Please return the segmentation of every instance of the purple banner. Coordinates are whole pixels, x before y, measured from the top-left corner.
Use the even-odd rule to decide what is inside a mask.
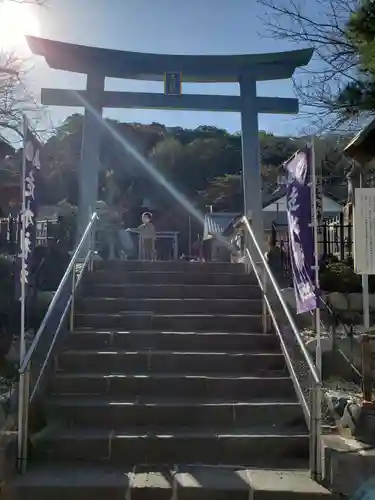
[[[287,196],[287,209],[289,236],[289,246],[294,288],[296,300],[297,312],[299,314],[316,309],[317,304],[315,290],[314,253],[314,236],[312,224],[311,185],[312,154],[310,148],[297,153],[286,165],[288,173]]]

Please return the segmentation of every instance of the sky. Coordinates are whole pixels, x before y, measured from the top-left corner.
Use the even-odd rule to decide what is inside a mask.
[[[49,0],[47,6],[35,11],[40,23],[40,35],[46,38],[86,45],[130,51],[181,54],[247,54],[288,50],[297,48],[289,43],[269,38],[260,18],[265,9],[253,0]],[[157,122],[170,126],[193,128],[203,125],[213,125],[234,132],[240,130],[240,116],[236,113],[143,110],[133,109],[107,110],[103,114],[121,121],[146,123]],[[27,78],[37,101],[40,97],[40,87],[85,89],[85,76],[49,69],[42,58],[34,58],[33,63],[34,68]],[[305,123],[291,115],[259,115],[259,128],[278,135],[297,135]],[[142,82],[106,79],[106,89],[151,92],[163,92],[163,84],[159,82]],[[294,97],[292,81],[277,81],[258,84],[258,96]],[[187,93],[201,93],[239,94],[238,84],[184,84],[183,91]],[[51,107],[46,112],[50,124],[57,125],[67,116],[81,109]]]

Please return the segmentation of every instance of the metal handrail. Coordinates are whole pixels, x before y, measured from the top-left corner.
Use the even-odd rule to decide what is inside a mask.
[[[256,264],[253,259],[248,249],[246,247],[246,253],[249,260],[253,268],[253,270],[259,285],[262,292],[264,301],[267,308],[276,332],[279,338],[282,350],[284,356],[295,387],[295,389],[301,402],[306,421],[308,422],[310,418],[310,410],[308,404],[305,399],[302,391],[298,383],[295,383],[298,379],[292,363],[288,354],[287,347],[284,340],[279,326],[277,322],[276,316],[272,309],[270,302],[267,296],[265,283],[260,276],[256,267]]]
[[[45,328],[49,320],[65,286],[73,269],[76,264],[81,252],[82,248],[86,244],[86,240],[90,233],[95,222],[98,218],[97,213],[94,213],[91,218],[75,251],[52,300],[30,347],[21,364],[19,371],[20,374],[24,374],[29,364],[39,342]]]
[[[291,377],[305,416],[309,431],[309,458],[310,472],[313,479],[320,480],[322,475],[321,423],[321,399],[322,383],[320,374],[312,359],[312,358],[303,341],[301,335],[297,326],[282,294],[278,284],[262,251],[257,241],[248,219],[244,216],[241,220],[251,239],[249,246],[245,241],[245,252],[253,270],[262,292],[263,303],[262,314],[263,329],[265,333],[268,331],[268,325],[267,310],[280,341],[282,351]],[[270,281],[285,314],[296,341],[301,351],[310,373],[310,382],[311,384],[308,401],[307,401],[297,375],[295,371],[282,334],[268,296],[267,295],[267,285]],[[260,258],[261,262],[255,262],[248,247],[255,248]],[[263,280],[257,269],[258,264],[262,264],[264,269]]]
[[[308,350],[307,349],[302,339],[301,335],[297,326],[283,296],[275,278],[265,257],[262,252],[247,218],[243,217],[242,221],[251,237],[253,244],[258,252],[269,279],[280,302],[287,319],[299,346],[304,356],[314,381],[317,384],[321,383],[321,378]]]
[[[38,388],[43,376],[45,368],[46,368],[61,329],[64,323],[64,321],[69,310],[70,310],[70,331],[73,331],[74,327],[74,292],[78,287],[82,278],[84,270],[91,257],[91,252],[89,251],[83,263],[81,272],[77,280],[73,275],[73,278],[72,292],[64,309],[50,345],[47,353],[44,360],[32,392],[28,401],[32,402],[37,392]],[[73,269],[73,274],[75,271]]]
[[[70,310],[70,332],[74,327],[74,318],[75,292],[82,278],[85,268],[88,263],[92,271],[92,257],[93,253],[91,235],[95,222],[99,218],[96,212],[91,217],[89,222],[86,228],[66,270],[33,341],[20,366],[18,418],[18,467],[20,471],[24,472],[27,465],[28,446],[29,434],[28,428],[29,412],[30,403],[35,395],[46,368],[56,342],[69,310]],[[64,288],[68,281],[72,274],[72,280],[71,291],[50,344],[30,397],[31,375],[31,361],[45,329],[63,292]],[[80,275],[76,279],[76,268],[77,262],[85,245],[87,245],[88,249],[84,259]]]

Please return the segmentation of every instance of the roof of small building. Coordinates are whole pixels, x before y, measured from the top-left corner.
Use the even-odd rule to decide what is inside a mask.
[[[234,219],[238,218],[241,214],[237,213],[225,212],[213,212],[205,215],[204,224],[204,228],[203,239],[208,239],[208,237],[217,234],[223,234],[228,227]]]
[[[369,162],[375,158],[375,118],[355,136],[344,149],[344,154],[356,160],[361,164],[365,164]]]

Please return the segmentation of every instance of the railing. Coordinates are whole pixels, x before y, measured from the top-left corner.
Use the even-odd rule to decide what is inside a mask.
[[[19,242],[21,225],[19,216],[12,216],[11,214],[4,218],[0,218],[0,251],[11,255],[15,255],[19,248]],[[64,217],[60,217],[56,219],[49,219],[37,220],[35,228],[35,246],[47,246],[49,240],[62,239],[61,231],[63,228]]]
[[[322,224],[318,226],[318,245],[319,255],[323,257],[334,256],[341,261],[353,257],[353,227],[351,223],[344,224],[344,215],[340,213],[340,216],[334,219],[325,220]],[[272,225],[272,238],[275,245],[278,245],[285,259],[283,263],[287,274],[291,272],[290,266],[289,251],[288,226],[285,224],[279,224],[275,221]]]
[[[93,268],[93,255],[94,245],[93,230],[98,217],[94,212],[76,249],[32,343],[23,360],[21,360],[19,386],[18,423],[18,467],[23,472],[27,466],[29,429],[29,406],[37,394],[54,351],[62,337],[63,328],[66,324],[67,317],[69,312],[69,326],[68,331],[72,332],[74,328],[75,300],[76,292],[87,266],[90,272]]]
[[[156,232],[155,249],[155,258],[158,260],[178,260],[179,250],[178,245],[178,241],[179,233],[174,231],[161,231]],[[134,236],[133,244],[136,248],[130,252],[132,259],[137,258],[138,260],[142,260],[143,251],[142,244],[142,240],[140,237],[140,231],[136,228],[132,229],[124,230],[121,231],[128,232]],[[170,240],[171,244],[169,248],[160,248],[160,243]],[[117,242],[121,248],[122,249],[121,235],[118,235]],[[112,253],[115,254],[114,247]]]
[[[245,229],[245,255],[249,262],[261,289],[263,302],[262,319],[264,332],[269,331],[269,319],[271,319],[274,328],[278,336],[283,354],[297,394],[304,413],[310,436],[309,451],[309,464],[311,476],[318,481],[322,475],[321,424],[321,409],[322,387],[321,377],[308,350],[305,345],[298,328],[288,307],[277,282],[257,241],[248,219],[243,216],[242,223]],[[285,314],[287,324],[280,324],[276,315],[275,306]],[[296,364],[296,352],[299,357]]]
[[[362,386],[363,400],[372,402],[373,396],[374,381],[372,373],[373,362],[371,344],[372,336],[364,332],[361,335],[361,368],[355,360],[355,352],[342,349],[337,341],[337,328],[341,329],[341,336],[351,339],[352,344],[351,349],[353,349],[355,345],[354,337],[356,332],[356,325],[352,323],[346,323],[342,318],[340,312],[334,310],[321,295],[319,299],[320,308],[325,317],[321,324],[321,328],[330,336],[332,343],[332,351],[339,355],[346,364],[348,369],[355,381]],[[323,257],[333,255],[341,259],[351,257],[352,227],[351,223],[345,226],[343,223],[343,213],[334,220],[327,221],[319,227],[323,230],[323,239],[319,240],[322,243]],[[282,280],[288,282],[292,287],[291,264],[287,231],[277,233],[277,228],[274,224],[272,234],[272,243],[273,247],[278,249],[277,260],[277,266],[283,274]],[[329,245],[330,239],[325,236],[327,227],[329,230],[336,229],[336,234],[341,234],[339,239],[340,243],[340,251],[335,250]],[[314,312],[311,312],[311,316],[314,316]]]

